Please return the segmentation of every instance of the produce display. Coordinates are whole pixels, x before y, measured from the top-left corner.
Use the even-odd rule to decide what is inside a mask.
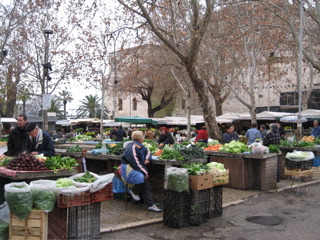
[[[294,139],[290,139],[282,140],[280,142],[280,146],[283,147],[293,147],[310,148],[314,148],[315,143],[316,144],[319,144],[320,142],[319,138],[315,138],[313,142],[302,141],[298,141]]]
[[[82,150],[82,148],[77,144],[74,145],[67,148],[66,152],[81,152]]]
[[[79,135],[75,137],[74,140],[79,142],[86,141],[92,141],[93,139],[93,137],[88,135]]]
[[[6,164],[6,168],[9,169],[17,171],[41,171],[49,169],[45,166],[45,165],[44,161],[35,157],[36,156],[29,154],[23,153],[16,157],[15,157],[10,161]]]
[[[156,152],[158,151],[158,146],[156,145],[158,145],[155,141],[151,140],[145,139],[143,143],[142,144],[149,150],[152,155]]]
[[[59,178],[56,182],[56,187],[59,188],[65,188],[69,187],[74,185],[73,184],[72,180],[71,180],[67,178]]]
[[[35,181],[31,181],[30,186],[31,191],[33,200],[33,205],[36,210],[42,210],[48,212],[52,211],[55,205],[56,199],[56,194],[54,190],[55,185],[55,181],[53,180],[37,180]]]

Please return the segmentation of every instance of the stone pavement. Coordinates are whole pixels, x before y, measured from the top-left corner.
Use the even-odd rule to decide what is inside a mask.
[[[116,199],[103,202],[101,209],[101,239],[190,239],[186,236],[183,237],[184,233],[191,231],[198,232],[199,236],[195,234],[192,238],[197,239],[256,239],[254,238],[241,238],[233,237],[229,238],[219,237],[211,238],[219,233],[210,231],[204,234],[201,229],[207,228],[212,230],[217,228],[212,226],[212,223],[223,222],[227,225],[240,226],[246,230],[248,222],[243,220],[244,209],[241,213],[242,206],[249,206],[253,203],[261,202],[260,197],[268,197],[267,203],[272,199],[277,197],[280,193],[288,195],[292,199],[290,203],[294,204],[296,199],[303,200],[303,196],[310,193],[308,189],[312,186],[320,182],[320,174],[314,174],[312,180],[305,183],[301,183],[298,195],[296,195],[298,183],[299,183],[297,178],[288,181],[284,179],[277,183],[277,189],[266,192],[258,190],[239,190],[223,188],[223,215],[220,217],[213,218],[201,226],[191,226],[179,229],[171,228],[163,225],[162,218],[162,214],[150,212],[146,210],[146,206],[142,204],[135,204],[130,202],[126,205],[123,200]],[[224,222],[224,218],[227,212],[232,214],[233,208],[237,208],[241,212],[240,219],[234,216],[231,220]],[[267,218],[270,214],[266,211],[259,214],[259,209],[255,213],[251,213],[251,217],[257,214]],[[266,226],[250,223],[249,228],[259,229]],[[218,231],[224,231],[223,226],[221,226]],[[161,237],[163,233],[167,237]],[[262,239],[272,239],[270,238],[259,238]],[[300,239],[294,237],[290,239]],[[286,184],[286,189],[283,188]],[[160,203],[160,208],[162,207]]]

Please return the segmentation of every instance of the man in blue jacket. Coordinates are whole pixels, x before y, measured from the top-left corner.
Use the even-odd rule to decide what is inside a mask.
[[[26,147],[27,151],[33,155],[37,155],[42,154],[47,157],[52,157],[55,153],[53,142],[49,134],[41,129],[33,122],[26,124],[26,131],[28,134],[26,141]]]
[[[154,203],[151,192],[148,180],[149,176],[146,166],[152,160],[152,156],[149,150],[142,145],[144,135],[142,131],[134,131],[132,134],[132,142],[128,144],[121,158],[121,174],[123,179],[128,183],[134,185],[130,191],[132,198],[136,201],[140,201],[139,193],[143,198],[144,202],[148,207],[148,211],[161,212],[161,210]]]
[[[314,120],[313,124],[314,128],[313,126],[311,133],[311,136],[318,137],[320,136],[320,129],[318,120]]]
[[[251,128],[247,131],[246,136],[248,139],[248,145],[249,145],[256,141],[257,139],[262,140],[261,137],[260,131],[257,128],[257,123],[252,123]]]

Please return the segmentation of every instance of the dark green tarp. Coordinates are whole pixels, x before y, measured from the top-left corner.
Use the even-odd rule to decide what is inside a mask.
[[[153,120],[150,118],[131,117],[117,117],[119,118],[115,118],[115,122],[124,122],[128,123],[143,124],[148,124],[157,125],[157,121]]]

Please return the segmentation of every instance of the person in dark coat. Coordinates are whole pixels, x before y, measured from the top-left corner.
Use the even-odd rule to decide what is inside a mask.
[[[162,148],[165,144],[173,144],[174,142],[174,140],[171,134],[166,127],[161,127],[160,129],[160,133],[161,133],[158,140],[158,148]]]
[[[53,142],[49,134],[41,129],[36,125],[36,123],[31,122],[26,125],[26,131],[28,134],[26,141],[26,150],[33,155],[37,155],[42,154],[47,157],[52,157],[55,153]]]
[[[115,141],[123,141],[124,138],[127,137],[126,131],[121,127],[123,126],[120,126],[118,130],[115,131]]]
[[[17,122],[17,126],[10,132],[7,145],[8,150],[4,154],[4,155],[9,156],[16,156],[25,151],[25,143],[27,135],[25,131],[25,127],[27,123],[27,115],[23,114],[22,114],[18,116]]]

